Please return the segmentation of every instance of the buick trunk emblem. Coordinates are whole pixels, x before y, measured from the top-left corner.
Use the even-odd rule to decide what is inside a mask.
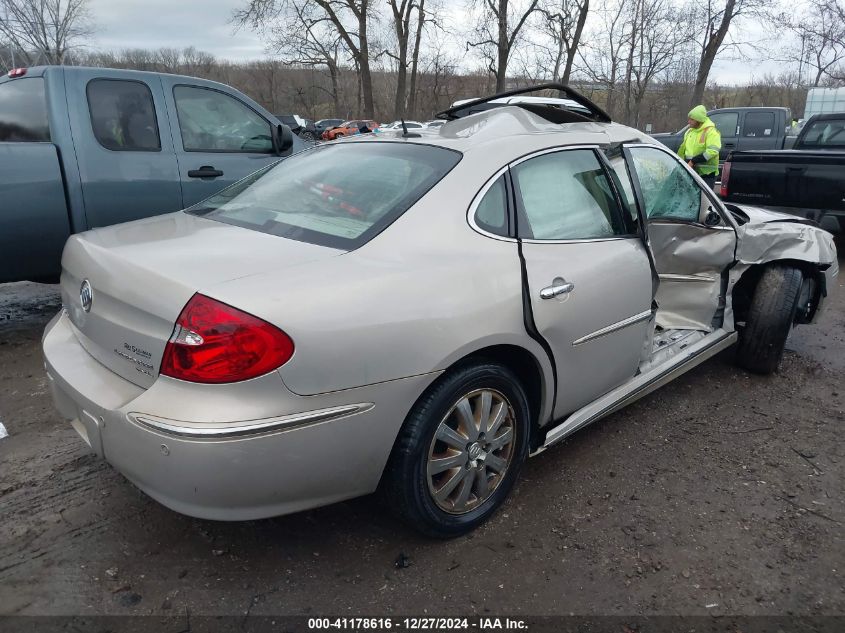
[[[82,283],[80,290],[80,299],[82,308],[86,313],[90,312],[93,300],[93,290],[89,281],[86,278]]]

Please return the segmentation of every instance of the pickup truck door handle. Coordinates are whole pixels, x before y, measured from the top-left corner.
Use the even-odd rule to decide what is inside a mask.
[[[216,169],[212,166],[202,166],[196,170],[189,170],[187,173],[188,177],[193,178],[215,178],[223,176],[223,171]]]
[[[724,143],[724,145],[725,148],[733,148],[737,145],[734,143],[727,143],[728,142]]]
[[[573,283],[570,283],[560,278],[556,278],[550,286],[541,289],[540,296],[543,299],[551,299],[558,296],[572,292],[575,287]]]

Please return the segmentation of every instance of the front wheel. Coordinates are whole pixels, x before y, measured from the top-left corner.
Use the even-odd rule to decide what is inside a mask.
[[[764,270],[754,292],[744,328],[740,333],[740,338],[737,350],[737,361],[743,367],[756,373],[768,374],[777,370],[782,357],[787,337],[796,317],[803,281],[803,275],[800,269],[786,265],[771,265]]]
[[[401,430],[385,472],[383,490],[391,510],[417,530],[427,535],[440,538],[455,537],[470,531],[488,519],[504,501],[514,484],[520,467],[527,455],[530,424],[527,399],[520,383],[511,371],[501,365],[490,363],[477,363],[446,374],[413,408]]]

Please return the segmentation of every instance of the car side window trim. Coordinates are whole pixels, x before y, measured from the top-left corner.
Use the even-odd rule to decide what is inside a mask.
[[[203,149],[186,149],[184,143],[178,105],[177,106],[176,88],[188,88],[212,91],[223,95],[232,99],[241,105],[247,108],[264,121],[272,132],[273,124],[254,108],[237,97],[225,91],[213,87],[193,84],[177,83],[172,86],[171,91],[175,110],[177,117],[177,125],[179,132],[179,140],[183,151],[187,153],[209,153],[232,154],[272,154],[272,152],[258,152],[239,150]]]
[[[157,105],[155,99],[151,86],[142,80],[107,77],[94,77],[86,82],[85,87],[85,96],[89,119],[92,135],[102,149],[112,152],[126,152],[159,153],[163,152],[162,145],[162,141],[161,126],[158,119]],[[158,141],[158,148],[106,147],[95,132],[95,126],[94,115],[91,106],[91,100],[90,91],[91,85],[99,82],[128,83],[137,84],[145,88],[152,105],[152,114],[156,129],[156,133]]]
[[[513,190],[508,165],[501,168],[490,177],[476,194],[470,204],[467,214],[467,220],[471,228],[483,236],[501,241],[516,242],[513,195]],[[507,226],[507,235],[500,235],[480,226],[476,218],[479,207],[489,190],[498,183],[501,178],[505,187]]]
[[[663,152],[677,162],[693,176],[696,183],[714,208],[721,217],[726,227],[705,227],[712,230],[717,230],[727,228],[737,231],[739,227],[735,220],[715,193],[701,181],[692,169],[673,151],[662,145],[654,145],[647,143],[639,142],[635,143],[623,143],[623,151],[628,169],[632,176],[632,182],[637,203],[642,209],[645,216],[645,203],[638,176],[633,164],[633,159],[629,149],[645,148]],[[700,222],[671,218],[661,218],[652,221],[668,222],[672,221],[677,223],[701,226],[707,226]]]
[[[619,194],[607,172],[607,168],[601,157],[601,147],[596,144],[588,144],[584,145],[571,145],[548,148],[525,155],[511,162],[508,167],[511,174],[511,180],[514,180],[512,172],[513,168],[524,162],[540,156],[561,152],[590,150],[595,157],[610,185],[612,198],[616,206],[615,214],[620,214],[615,219],[622,226],[629,228],[629,224],[625,221]],[[638,233],[629,233],[607,236],[566,239],[537,239],[533,237],[520,237],[517,230],[516,236],[521,242],[529,244],[560,244],[613,241],[636,239],[642,239]],[[518,193],[518,185],[514,182],[513,187],[514,194],[516,226],[529,226],[527,217],[521,197]]]

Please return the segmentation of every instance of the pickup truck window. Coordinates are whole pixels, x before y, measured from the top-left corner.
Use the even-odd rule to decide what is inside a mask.
[[[733,137],[737,135],[739,114],[736,112],[724,112],[711,114],[710,118],[722,136],[727,137]]]
[[[114,151],[160,151],[161,147],[158,127],[152,95],[148,86],[142,82],[129,80],[93,79],[87,84],[86,91],[93,132],[95,137],[102,147]]]
[[[803,132],[803,136],[801,142],[801,147],[814,148],[826,147],[845,148],[845,118],[834,120],[822,120],[811,123]]]
[[[13,80],[0,84],[0,142],[50,142],[50,137],[44,83],[42,77],[32,77]]]
[[[175,86],[174,95],[184,151],[272,153],[273,147],[270,124],[265,119],[243,103],[228,95],[212,89],[184,86]]]
[[[774,133],[775,121],[774,113],[770,112],[747,112],[744,119],[742,137],[766,137],[770,136]]]
[[[641,189],[647,218],[668,218],[683,221],[698,222],[701,207],[702,192],[689,172],[685,170],[680,162],[662,150],[640,147],[630,149],[634,168]]]

